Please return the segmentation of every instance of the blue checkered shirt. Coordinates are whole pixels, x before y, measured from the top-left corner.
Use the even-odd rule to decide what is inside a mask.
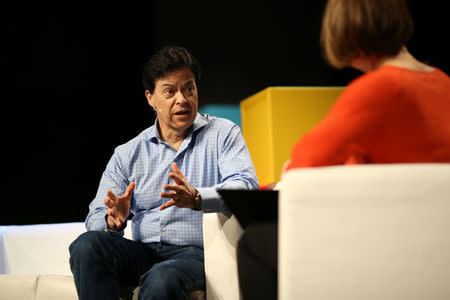
[[[217,189],[258,189],[256,174],[249,152],[239,127],[231,121],[202,114],[198,114],[185,139],[177,151],[167,143],[161,140],[155,124],[142,132],[135,138],[116,148],[102,176],[96,196],[90,204],[86,224],[87,230],[103,230],[107,228],[105,217],[107,209],[104,202],[108,188],[117,195],[122,195],[131,181],[135,181],[136,185],[131,201],[130,211],[134,215],[131,222],[133,240],[138,240],[145,243],[154,242],[176,245],[192,245],[203,247],[202,226],[202,217],[204,212],[230,212],[218,194]],[[164,184],[173,183],[169,176],[172,162],[176,162],[181,171],[186,177],[190,185],[199,191],[202,199],[202,212],[173,206],[161,211],[158,206],[170,199],[160,197]]]

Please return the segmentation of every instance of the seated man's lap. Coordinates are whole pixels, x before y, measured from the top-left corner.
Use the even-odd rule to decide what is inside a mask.
[[[70,246],[72,270],[75,276],[86,276],[86,272],[91,274],[86,277],[104,274],[104,271],[114,273],[120,280],[120,286],[139,286],[139,299],[151,299],[155,294],[163,296],[181,298],[188,297],[193,291],[205,289],[204,259],[204,253],[202,248],[191,246],[185,246],[163,245],[159,243],[141,243],[124,238],[116,232],[108,231],[88,231],[79,236]],[[75,266],[85,265],[81,269]],[[76,274],[78,268],[82,274]],[[100,270],[105,267],[109,270]]]
[[[144,273],[155,263],[156,259],[155,251],[146,246],[142,243],[123,238],[120,234],[110,231],[88,231],[79,236],[69,247],[71,255],[71,265],[83,264],[89,269],[90,273],[95,274],[97,269],[103,268],[107,266],[109,272],[115,273],[120,279],[120,281],[130,285],[138,285],[140,276]]]
[[[139,296],[147,300],[147,294],[154,296],[156,294],[163,298],[173,298],[180,299],[187,298],[195,291],[205,289],[204,256],[203,249],[197,247],[191,246],[158,245],[156,248],[158,260],[146,273],[141,276],[140,285]],[[155,248],[152,244],[150,247]]]

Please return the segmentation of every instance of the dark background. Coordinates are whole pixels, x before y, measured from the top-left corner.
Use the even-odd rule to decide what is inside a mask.
[[[11,5],[1,8],[1,71],[2,125],[6,137],[2,143],[3,171],[0,225],[83,221],[88,211],[88,205],[94,196],[101,174],[116,146],[130,139],[154,122],[154,115],[147,104],[141,82],[142,67],[149,55],[164,45],[175,44],[187,47],[201,63],[203,75],[199,88],[200,105],[213,103],[234,104],[268,86],[298,86],[345,85],[360,73],[349,69],[338,71],[326,65],[319,50],[320,21],[325,1],[312,0],[291,2],[275,1],[260,1],[252,3],[241,1],[212,1],[201,3],[194,1],[139,1],[117,2],[94,6],[81,2],[73,3],[61,1]],[[408,46],[413,55],[449,73],[448,25],[447,14],[443,3],[418,1],[410,4],[416,27],[415,34]]]

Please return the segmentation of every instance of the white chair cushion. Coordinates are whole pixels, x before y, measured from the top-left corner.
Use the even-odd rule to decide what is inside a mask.
[[[62,300],[60,299],[69,300],[78,300],[78,298],[74,282],[73,276],[57,275],[44,275],[39,277],[38,282],[35,300]]]
[[[13,300],[20,299],[22,300],[35,299],[35,295],[37,286],[38,275],[8,275],[0,274],[0,300]]]

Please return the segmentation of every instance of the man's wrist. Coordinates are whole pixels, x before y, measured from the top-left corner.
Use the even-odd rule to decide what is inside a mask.
[[[113,222],[111,220],[111,225],[108,220],[109,220],[109,215],[107,214],[106,213],[105,218],[108,231],[109,230],[115,231],[119,231],[123,229],[124,229],[124,224],[127,222],[124,222],[120,227],[116,227],[118,226]]]
[[[201,204],[201,197],[200,193],[196,190],[195,191],[196,193],[194,199],[195,207],[193,209],[197,211],[200,211],[202,207]]]

